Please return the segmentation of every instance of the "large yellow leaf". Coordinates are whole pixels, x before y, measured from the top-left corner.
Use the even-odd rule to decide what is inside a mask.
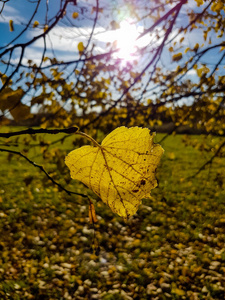
[[[134,214],[137,210],[142,198],[150,196],[150,191],[158,185],[155,176],[155,172],[161,157],[164,151],[160,145],[153,143],[154,134],[150,134],[149,129],[136,127],[129,128],[123,127],[119,127],[113,131],[103,140],[101,145],[95,146],[84,146],[69,153],[65,161],[70,170],[72,178],[80,180],[97,194],[112,210],[112,211],[125,218],[125,219]]]

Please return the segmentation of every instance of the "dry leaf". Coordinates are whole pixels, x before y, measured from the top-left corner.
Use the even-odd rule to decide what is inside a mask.
[[[136,127],[129,128],[123,127],[119,127],[113,131],[103,140],[101,145],[97,146],[84,146],[69,153],[65,161],[70,170],[72,178],[80,180],[97,194],[112,210],[112,211],[125,218],[135,214],[142,199],[150,196],[150,191],[158,185],[155,176],[155,172],[161,157],[164,151],[160,145],[153,143],[154,134],[150,134],[149,129]]]
[[[10,32],[13,32],[14,30],[14,25],[13,20],[9,20],[9,26]]]
[[[176,53],[178,54],[174,54],[172,58],[172,60],[175,61],[173,62],[178,61],[182,59],[182,53]]]
[[[89,217],[90,223],[96,223],[97,221],[96,213],[95,210],[94,206],[92,202],[90,202],[89,207]]]

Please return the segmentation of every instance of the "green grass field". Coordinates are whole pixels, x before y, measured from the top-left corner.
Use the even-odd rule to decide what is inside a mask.
[[[21,157],[0,152],[0,299],[47,299],[101,299],[105,300],[160,299],[225,299],[225,157],[218,157],[199,174],[191,178],[198,170],[213,154],[208,148],[201,150],[185,144],[196,141],[205,141],[203,136],[192,136],[187,138],[183,135],[168,136],[161,144],[166,151],[157,172],[159,185],[152,193],[151,199],[145,199],[136,214],[126,223],[99,200],[79,182],[69,181],[69,173],[63,161],[64,156],[74,148],[74,137],[67,138],[64,142],[54,143],[48,150],[45,143],[57,140],[64,135],[53,136],[45,135],[34,138],[32,147],[26,146],[24,138],[10,138],[9,146],[3,145],[3,139],[0,140],[1,148],[22,151],[32,160],[44,166],[45,170],[57,181],[65,187],[76,192],[87,193],[96,199],[95,204],[98,220],[94,233],[88,218],[88,202],[80,196],[70,196],[58,190],[39,169],[31,165]],[[206,143],[218,145],[221,139],[209,136]],[[99,244],[100,248],[99,256],[89,250]],[[160,141],[164,135],[158,134],[155,140]],[[41,138],[42,147],[34,146],[40,143]]]

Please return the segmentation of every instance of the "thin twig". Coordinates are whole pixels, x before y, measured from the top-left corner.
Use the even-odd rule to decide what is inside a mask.
[[[219,147],[212,157],[202,165],[199,169],[194,175],[190,176],[187,178],[185,179],[190,179],[196,176],[203,170],[204,170],[207,165],[212,163],[212,162],[222,149],[225,145],[225,141],[223,141],[223,142]]]
[[[0,148],[1,153],[2,152],[6,152],[18,155],[25,159],[26,160],[32,165],[35,167],[39,168],[48,178],[54,185],[58,186],[61,190],[65,191],[68,195],[72,195],[73,194],[88,198],[88,196],[84,194],[71,191],[70,191],[65,188],[60,184],[55,181],[45,170],[43,167],[44,166],[39,165],[32,161],[27,157],[20,152],[11,150],[5,149]]]
[[[144,31],[143,33],[138,36],[137,40],[141,38],[148,33],[153,31],[154,28],[158,26],[161,22],[166,20],[168,17],[178,10],[180,10],[180,7],[186,3],[187,1],[188,0],[183,0],[180,2],[170,10],[163,16],[158,20],[149,28],[145,30]]]

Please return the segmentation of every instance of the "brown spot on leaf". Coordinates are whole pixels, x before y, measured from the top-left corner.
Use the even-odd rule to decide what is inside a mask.
[[[141,181],[141,185],[145,185],[146,183],[146,182],[143,178]]]

